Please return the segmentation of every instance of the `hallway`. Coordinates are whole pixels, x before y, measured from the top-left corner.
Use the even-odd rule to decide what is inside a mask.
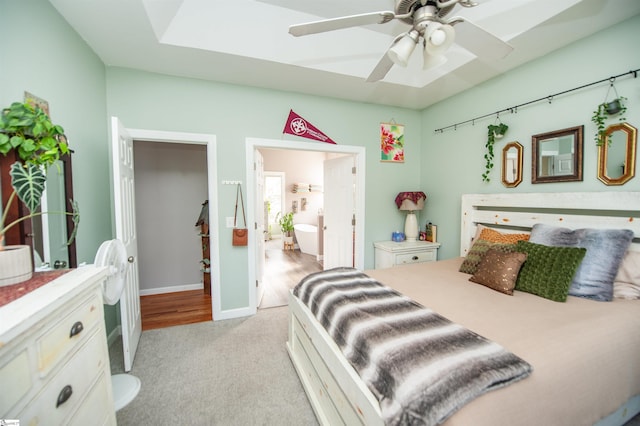
[[[311,273],[321,271],[322,269],[322,264],[316,260],[316,256],[302,253],[299,249],[292,251],[282,249],[282,239],[273,239],[265,242],[265,261],[264,280],[265,290],[259,309],[267,308],[286,305],[288,302],[288,291],[292,288],[305,276]]]

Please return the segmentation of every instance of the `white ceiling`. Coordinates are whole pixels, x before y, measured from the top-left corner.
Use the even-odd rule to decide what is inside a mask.
[[[385,24],[347,29],[295,38],[287,33],[290,25],[334,17],[395,9],[393,0],[84,0],[49,0],[52,4],[97,54],[106,65],[130,68],[172,75],[304,93],[372,103],[421,109],[529,61],[640,13],[640,0],[476,0],[480,4],[473,8],[456,7],[447,17],[462,16],[512,45],[515,50],[504,59],[487,63],[454,43],[445,56],[449,59],[444,65],[427,70],[421,68],[421,52],[415,51],[407,68],[394,66],[383,81],[368,84],[365,80],[396,36],[408,30],[409,26],[397,20]]]

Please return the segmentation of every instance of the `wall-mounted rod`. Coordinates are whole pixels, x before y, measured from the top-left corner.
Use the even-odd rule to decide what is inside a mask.
[[[442,133],[446,130],[454,128],[454,130],[461,125],[471,123],[475,124],[475,121],[492,116],[499,117],[500,113],[506,112],[513,113],[517,112],[518,108],[542,101],[547,101],[551,103],[555,97],[605,82],[610,82],[612,85],[616,79],[624,76],[631,75],[636,78],[640,69],[636,69],[624,73],[577,87],[540,98],[517,105],[480,116],[444,127],[434,130],[434,133]]]

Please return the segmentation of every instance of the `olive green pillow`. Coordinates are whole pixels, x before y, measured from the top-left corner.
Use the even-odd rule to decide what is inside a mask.
[[[472,246],[460,267],[459,272],[470,274],[474,274],[486,253],[489,249],[494,248],[502,252],[507,253],[516,252],[516,244],[506,244],[490,242],[483,239],[479,239],[474,242]]]
[[[574,275],[586,253],[586,248],[547,246],[526,241],[519,241],[516,246],[517,251],[527,253],[527,259],[519,273],[515,289],[537,295],[558,302],[565,302]]]

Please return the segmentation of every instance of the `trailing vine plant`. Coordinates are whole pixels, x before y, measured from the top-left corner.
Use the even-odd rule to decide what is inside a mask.
[[[494,148],[495,140],[502,138],[508,129],[508,125],[499,122],[498,124],[493,124],[488,126],[487,141],[485,145],[487,151],[484,156],[485,160],[485,172],[482,176],[483,181],[488,182],[490,181],[490,173],[494,165],[493,158],[494,160]]]
[[[597,131],[594,138],[597,146],[604,145],[606,136],[605,131],[606,129],[605,124],[606,120],[615,115],[620,115],[619,121],[622,122],[626,121],[625,112],[626,114],[627,109],[624,103],[628,98],[620,96],[610,102],[604,102],[598,105],[597,109],[593,113],[591,120],[597,127]]]

